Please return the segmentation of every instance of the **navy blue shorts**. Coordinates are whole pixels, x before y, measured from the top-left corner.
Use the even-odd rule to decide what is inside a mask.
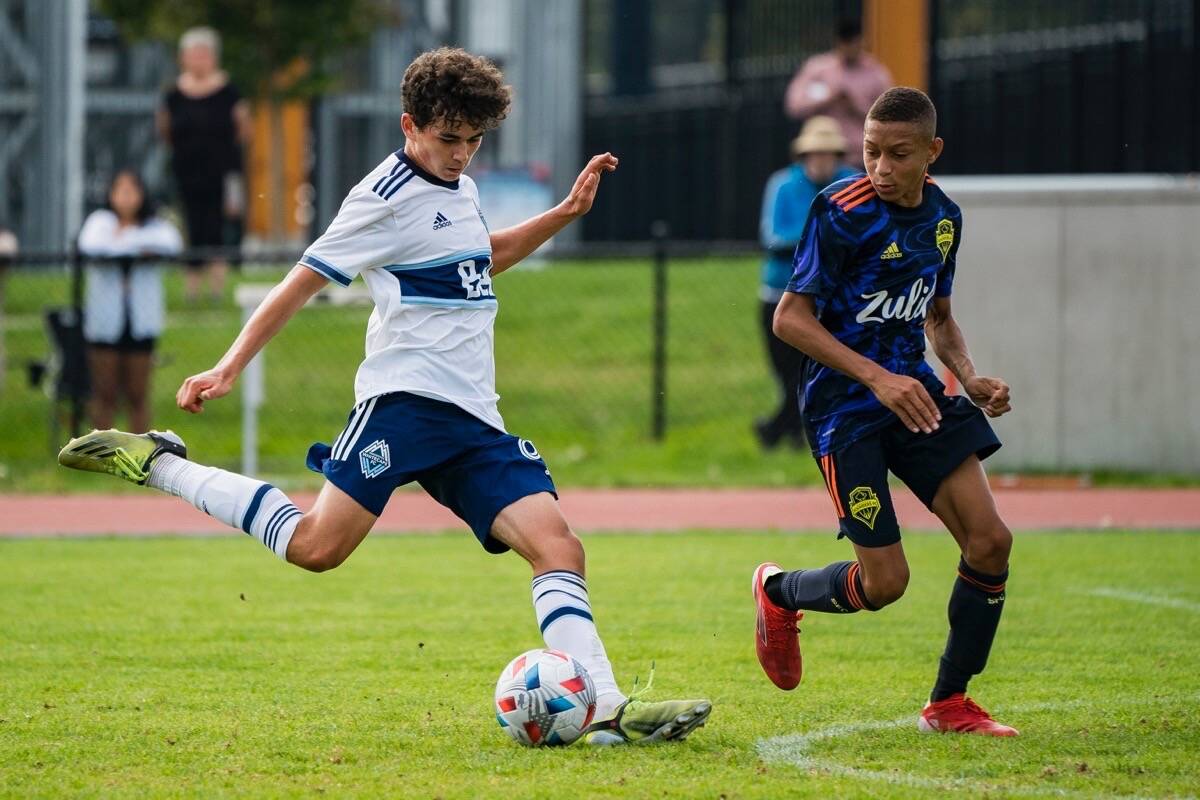
[[[407,393],[392,393],[373,398],[355,406],[344,429],[332,446],[317,442],[308,451],[307,464],[373,514],[380,515],[395,488],[416,480],[431,496],[467,523],[486,551],[499,554],[510,549],[490,534],[497,513],[518,499],[544,491],[558,497],[547,466],[532,443],[495,429],[454,404]]]
[[[845,448],[817,458],[839,518],[839,538],[846,537],[859,546],[880,547],[900,541],[900,532],[888,484],[888,471],[895,475],[929,508],[943,480],[973,454],[983,461],[1002,446],[982,411],[962,396],[949,397],[937,392],[934,396],[942,415],[938,430],[930,434],[912,432],[898,419],[891,425],[852,443]]]

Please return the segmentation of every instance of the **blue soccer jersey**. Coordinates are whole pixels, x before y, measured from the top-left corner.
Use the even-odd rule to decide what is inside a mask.
[[[932,393],[945,390],[926,362],[924,324],[928,307],[934,298],[950,296],[962,229],[961,211],[931,179],[926,179],[922,202],[917,208],[905,208],[879,199],[865,174],[832,183],[813,200],[806,229],[794,255],[794,273],[786,290],[813,296],[819,321],[838,341],[891,371],[921,380]],[[804,414],[810,442],[818,457],[838,450],[896,421],[897,417],[879,402],[868,388],[838,371],[809,359],[803,376]]]

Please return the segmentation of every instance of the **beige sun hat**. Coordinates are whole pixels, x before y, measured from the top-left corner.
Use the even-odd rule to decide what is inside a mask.
[[[793,141],[791,147],[793,156],[802,156],[809,153],[818,152],[844,153],[846,149],[846,142],[840,130],[840,126],[833,118],[826,116],[814,116],[806,121],[802,128],[800,134]]]

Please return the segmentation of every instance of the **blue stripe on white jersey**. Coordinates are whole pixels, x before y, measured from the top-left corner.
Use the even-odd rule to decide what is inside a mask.
[[[414,172],[402,170],[397,176],[383,186],[381,190],[381,194],[384,199],[390,199],[398,190],[416,176]]]
[[[454,263],[468,259],[485,259],[490,261],[491,250],[475,249],[455,253],[421,262],[405,264],[390,264],[384,267],[389,271],[396,271],[420,269]]]
[[[327,262],[310,253],[305,253],[299,260],[300,263],[311,268],[330,280],[332,280],[343,286],[349,286],[353,279],[346,275],[340,270]]]
[[[385,199],[389,199],[403,186],[417,176],[409,164],[397,155],[397,160],[388,173],[379,178],[372,187],[373,192]]]
[[[372,188],[372,191],[378,193],[383,183],[398,172],[404,165],[402,161],[398,160],[397,161],[386,175],[379,178]]]
[[[494,297],[474,300],[445,299],[415,296],[407,296],[403,298],[403,303],[411,305],[464,309],[482,309],[487,308],[494,309],[498,307],[498,302]]]
[[[467,257],[456,255],[438,260],[431,264],[407,265],[396,265],[386,268],[401,285],[401,303],[454,308],[471,308],[497,305],[489,273],[490,257],[486,252],[474,251]]]

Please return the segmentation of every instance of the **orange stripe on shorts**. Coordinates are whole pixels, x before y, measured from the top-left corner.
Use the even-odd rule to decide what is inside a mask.
[[[840,498],[840,493],[838,486],[836,472],[836,466],[833,454],[828,455],[829,463],[829,467],[830,483],[836,507],[837,507],[839,518],[845,517],[846,513]]]
[[[829,456],[822,456],[819,460],[818,464],[828,493],[834,506],[835,513],[838,513],[838,505],[835,493],[830,481],[828,464]]]

